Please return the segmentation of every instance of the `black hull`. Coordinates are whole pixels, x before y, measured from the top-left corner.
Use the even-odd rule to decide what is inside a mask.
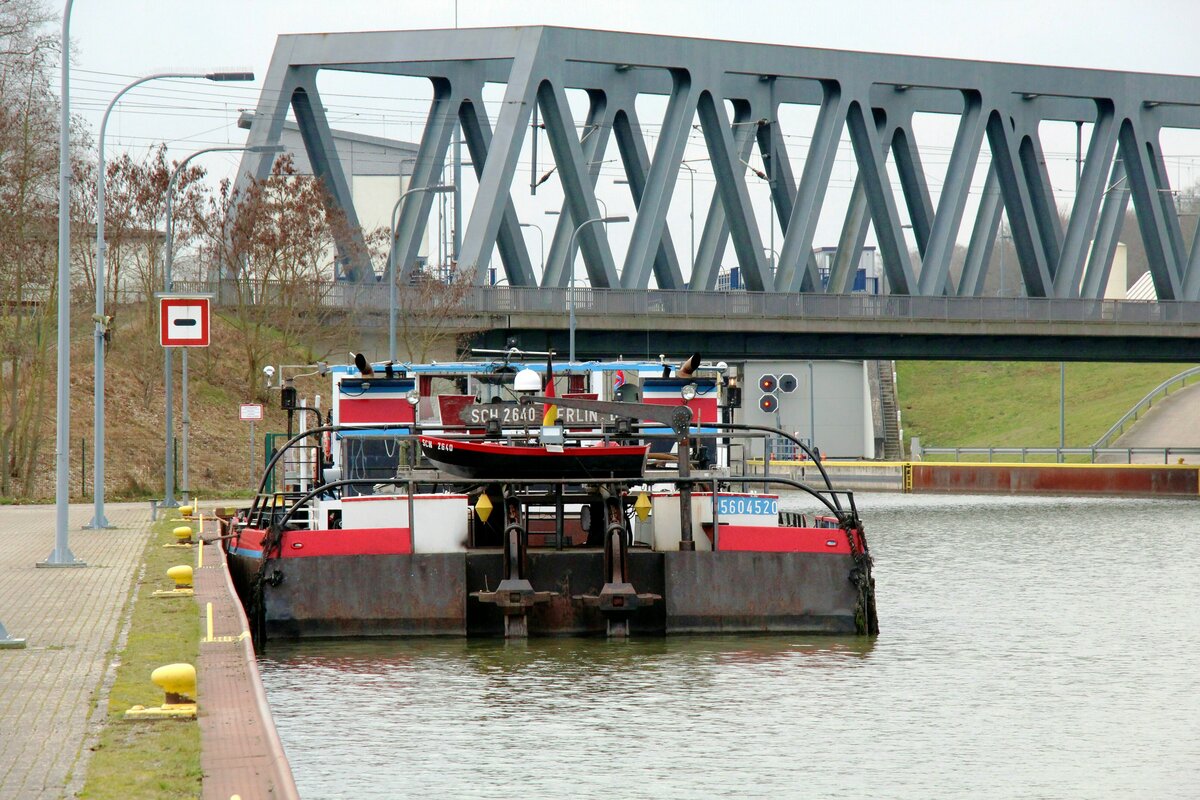
[[[264,586],[266,639],[378,636],[442,636],[497,637],[505,633],[500,610],[469,595],[500,583],[503,567],[501,553],[493,550],[438,554],[333,556],[278,559],[271,564],[281,577],[279,584]],[[659,594],[664,599],[634,613],[629,621],[632,635],[731,633],[859,634],[859,595],[849,577],[855,565],[851,556],[838,554],[739,552],[728,553],[631,551],[629,578],[638,591]],[[528,617],[529,635],[604,635],[607,626],[603,614],[572,596],[599,593],[604,555],[598,550],[530,551],[529,577],[536,590],[558,592],[558,596],[533,608]],[[249,609],[249,581],[259,567],[259,559],[231,553],[228,562],[240,595]]]

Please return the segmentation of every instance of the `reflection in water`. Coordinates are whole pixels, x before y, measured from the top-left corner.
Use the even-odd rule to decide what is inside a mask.
[[[876,562],[882,634],[876,639],[781,636],[680,638],[608,642],[597,638],[528,641],[400,640],[273,644],[261,659],[264,682],[299,785],[305,797],[914,797],[1191,797],[1200,779],[1199,618],[1192,571],[1200,552],[1200,508],[1191,502],[860,495]]]

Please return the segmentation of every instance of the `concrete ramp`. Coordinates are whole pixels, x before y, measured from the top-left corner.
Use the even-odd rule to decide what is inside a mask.
[[[1123,434],[1113,442],[1112,446],[1118,448],[1151,447],[1155,448],[1176,447],[1200,447],[1200,384],[1193,384],[1178,390],[1155,404],[1148,412]],[[1162,463],[1162,456],[1146,454],[1133,456],[1133,463]],[[1170,456],[1170,463],[1200,463],[1200,455]],[[1100,460],[1115,461],[1118,457],[1110,456]]]

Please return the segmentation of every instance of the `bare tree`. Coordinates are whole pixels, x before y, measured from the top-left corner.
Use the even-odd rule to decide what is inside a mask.
[[[57,250],[57,99],[49,88],[55,54],[46,37],[39,35],[39,26],[48,16],[34,0],[0,2],[0,497],[29,492],[33,472],[44,443],[42,409],[53,390],[48,379],[48,354],[53,347],[54,281]]]
[[[418,363],[428,362],[431,357],[440,357],[448,348],[455,349],[462,338],[481,329],[473,310],[468,305],[476,290],[473,274],[454,271],[444,275],[414,272],[406,285],[399,287],[397,294],[397,355]]]
[[[347,224],[343,216],[326,210],[324,190],[317,179],[297,174],[290,156],[280,156],[267,178],[253,180],[242,190],[235,189],[228,180],[222,183],[207,212],[201,254],[210,276],[220,276],[222,317],[234,330],[247,386],[258,386],[261,366],[280,357],[299,357],[311,362],[328,354],[351,324],[352,310],[346,307],[341,292],[348,287],[335,281],[336,240]]]
[[[137,161],[126,152],[106,164],[105,237],[107,244],[106,267],[106,296],[113,305],[131,297],[142,299],[152,298],[163,286],[164,240],[167,183],[177,164],[167,163],[165,143],[150,149],[143,159]],[[202,181],[206,171],[200,166],[190,166],[180,174],[173,199],[173,247],[176,255],[186,251],[201,229],[201,220],[210,202],[210,192]],[[94,220],[94,176],[87,184],[81,211]],[[95,276],[90,261],[85,261],[83,270],[87,286],[95,288]],[[146,303],[146,319],[152,319],[155,312],[154,304]]]

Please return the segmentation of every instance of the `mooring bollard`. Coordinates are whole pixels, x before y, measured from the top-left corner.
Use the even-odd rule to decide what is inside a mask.
[[[196,671],[193,665],[185,663],[174,663],[157,668],[151,673],[150,680],[164,691],[165,696],[164,703],[158,707],[133,706],[123,714],[126,719],[195,718],[197,712],[196,695]]]
[[[194,597],[193,580],[194,572],[192,567],[188,565],[176,565],[166,571],[167,576],[174,581],[175,587],[170,590],[160,590],[153,592],[152,596],[158,598],[181,597]]]
[[[192,536],[194,532],[191,526],[187,525],[182,525],[174,528],[173,531],[176,541],[173,543],[169,543],[162,546],[166,548],[191,548],[194,543]]]

